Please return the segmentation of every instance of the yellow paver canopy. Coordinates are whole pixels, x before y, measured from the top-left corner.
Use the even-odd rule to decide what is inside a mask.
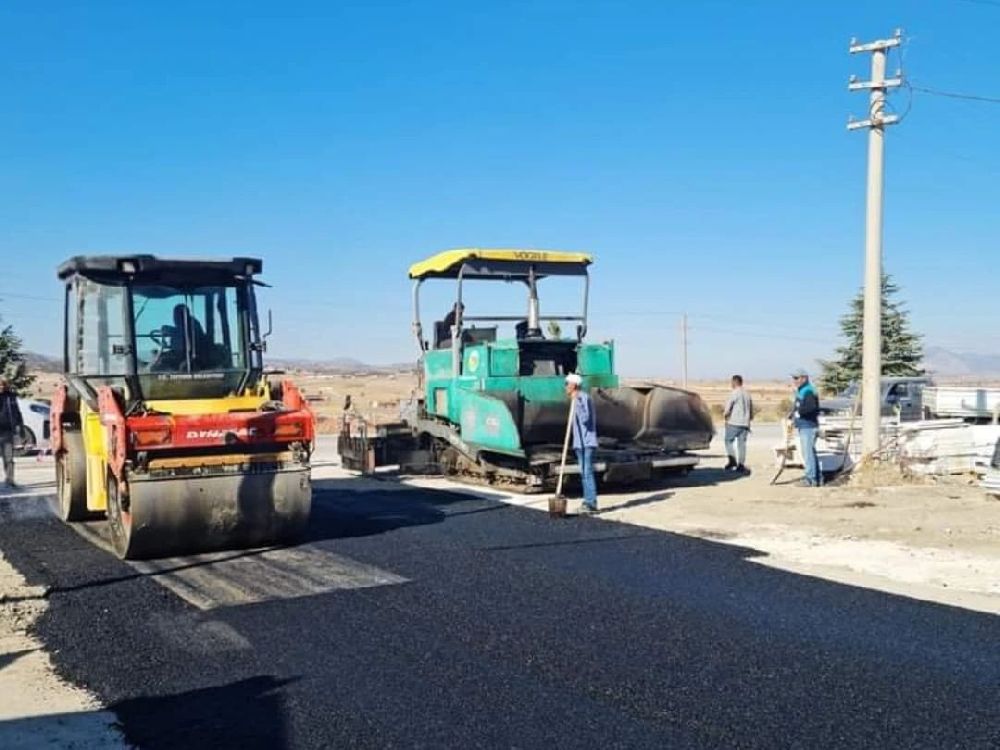
[[[465,248],[444,251],[412,265],[409,270],[409,278],[414,279],[439,278],[457,278],[462,268],[464,277],[502,276],[514,276],[527,275],[529,266],[535,266],[539,275],[583,275],[593,259],[590,254],[583,253],[526,249],[495,249]]]

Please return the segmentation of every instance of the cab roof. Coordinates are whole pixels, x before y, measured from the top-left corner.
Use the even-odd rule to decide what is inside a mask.
[[[463,278],[513,277],[527,277],[533,265],[537,276],[560,275],[584,275],[588,266],[593,262],[593,256],[584,253],[523,249],[462,248],[443,251],[411,266],[409,270],[409,278],[414,279],[441,278],[452,279],[462,274]]]
[[[60,265],[57,270],[58,279],[65,280],[77,274],[100,281],[122,281],[133,278],[153,281],[163,279],[202,281],[206,282],[237,278],[247,278],[262,272],[262,262],[259,258],[237,257],[226,259],[173,259],[144,254],[126,255],[75,256]]]

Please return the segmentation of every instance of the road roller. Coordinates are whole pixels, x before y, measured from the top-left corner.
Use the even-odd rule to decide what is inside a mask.
[[[261,259],[240,257],[220,260],[168,259],[148,255],[71,257],[56,272],[64,287],[64,377],[52,401],[52,434],[59,514],[66,523],[106,518],[113,551],[123,559],[151,558],[205,551],[263,546],[293,542],[307,526],[311,507],[310,458],[315,438],[315,419],[301,393],[291,381],[272,383],[262,365],[269,330],[261,331],[255,295],[263,265]]]
[[[600,444],[594,458],[595,474],[607,484],[631,484],[691,470],[700,460],[692,451],[708,448],[714,433],[710,411],[697,393],[651,383],[624,385],[615,370],[615,342],[587,340],[590,254],[541,250],[465,248],[444,251],[412,265],[408,274],[413,283],[413,331],[419,352],[419,387],[414,398],[402,405],[399,421],[373,423],[347,411],[337,444],[344,466],[367,473],[385,465],[399,465],[407,472],[443,474],[538,492],[553,485],[559,473],[579,474],[575,462],[562,469],[560,460],[569,407],[564,390],[565,375],[577,372],[594,400]],[[421,316],[421,293],[425,282],[443,282],[446,290],[440,318],[426,329]],[[562,279],[561,311],[547,314],[542,308],[540,289],[552,279]],[[572,309],[573,287],[578,288],[579,307]]]

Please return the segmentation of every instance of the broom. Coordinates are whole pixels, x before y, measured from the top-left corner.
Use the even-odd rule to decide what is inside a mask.
[[[564,477],[575,412],[576,397],[571,400],[562,452],[560,467],[555,494],[549,498],[549,517],[558,518],[564,517],[566,513],[566,500],[562,493]]]

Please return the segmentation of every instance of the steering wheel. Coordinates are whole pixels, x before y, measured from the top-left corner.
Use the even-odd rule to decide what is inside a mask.
[[[167,336],[166,327],[159,327],[161,328],[150,330],[148,337],[161,348],[165,346],[165,340]]]
[[[174,371],[177,367],[184,355],[171,349],[169,339],[174,337],[174,329],[169,326],[162,326],[152,330],[146,335],[158,346],[159,350],[147,367],[150,372]]]

